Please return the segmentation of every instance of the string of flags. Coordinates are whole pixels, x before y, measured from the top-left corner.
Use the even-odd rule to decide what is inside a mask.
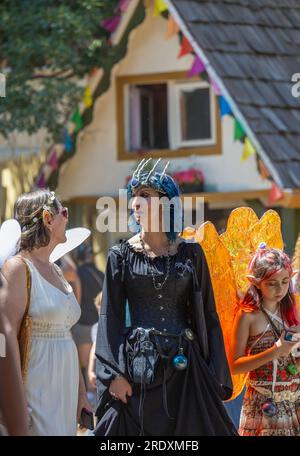
[[[47,184],[47,179],[50,177],[51,173],[59,168],[60,159],[64,153],[69,156],[73,153],[75,145],[75,136],[84,128],[83,113],[85,110],[91,108],[93,104],[93,94],[89,82],[85,87],[82,100],[71,115],[68,123],[63,130],[62,147],[55,145],[50,149],[46,162],[41,169],[39,174],[35,182],[36,187],[41,188],[45,188]],[[119,0],[113,16],[101,22],[101,27],[108,31],[110,34],[114,32],[118,26],[122,17],[122,14],[128,9],[131,0]],[[159,14],[163,9],[162,2],[157,2]],[[93,69],[89,76],[93,77]]]
[[[174,36],[179,36],[181,40],[181,47],[177,58],[180,58],[190,54],[194,54],[194,59],[191,67],[187,74],[188,77],[203,76],[208,79],[211,87],[218,99],[221,118],[227,115],[233,117],[234,123],[234,141],[239,141],[243,143],[243,147],[241,159],[242,162],[246,161],[247,159],[256,154],[255,148],[251,141],[247,136],[242,124],[235,118],[234,114],[229,102],[222,94],[222,92],[217,82],[209,75],[207,73],[205,64],[199,56],[194,50],[193,47],[176,22],[169,11],[167,22],[167,28],[165,36],[166,39],[170,39]],[[273,181],[269,196],[269,204],[271,204],[283,197],[283,192]],[[167,6],[164,0],[154,0],[154,9],[153,13],[155,17],[168,10]],[[257,165],[262,178],[267,179],[271,177],[271,175],[260,158]]]
[[[175,36],[179,36],[181,41],[180,49],[177,58],[179,59],[188,55],[193,54],[194,58],[190,69],[187,74],[188,77],[200,76],[209,81],[211,87],[219,101],[219,107],[221,118],[227,115],[233,117],[234,123],[234,141],[239,141],[243,143],[243,149],[241,159],[242,163],[252,156],[256,154],[255,148],[251,141],[247,136],[242,124],[235,117],[229,102],[224,96],[217,82],[207,72],[205,64],[199,56],[194,50],[192,45],[182,31],[169,11],[168,7],[164,0],[152,0],[153,4],[153,16],[159,16],[163,14],[167,21],[167,26],[165,38],[169,39]],[[84,126],[82,115],[85,109],[89,109],[93,104],[93,97],[91,87],[87,84],[83,96],[81,106],[78,105],[70,117],[70,128],[65,127],[63,135],[63,152],[68,155],[71,155],[74,149],[74,140],[73,136],[79,133]],[[131,0],[120,0],[115,9],[113,16],[101,22],[101,26],[111,34],[115,32],[121,20],[123,14],[129,6]],[[59,157],[56,149],[54,146],[49,154],[45,168],[51,171],[58,169],[59,165]],[[273,182],[269,197],[270,204],[282,198],[283,194],[281,189]],[[260,158],[258,158],[258,168],[263,179],[267,179],[271,177],[269,172]],[[36,182],[36,187],[45,187],[46,183],[46,172],[43,168]]]

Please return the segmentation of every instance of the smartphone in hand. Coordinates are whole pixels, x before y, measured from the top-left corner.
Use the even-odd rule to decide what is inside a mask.
[[[300,335],[299,333],[295,333],[290,331],[285,331],[284,338],[286,340],[292,342],[300,342]]]

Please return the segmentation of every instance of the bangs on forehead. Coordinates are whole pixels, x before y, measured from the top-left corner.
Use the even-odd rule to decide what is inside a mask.
[[[160,191],[156,189],[151,186],[141,185],[143,186],[141,186],[137,188],[132,190],[132,195],[135,196],[137,192],[141,191],[145,191],[146,190],[154,192],[158,194],[159,195],[165,195],[163,196],[167,195],[161,191]]]

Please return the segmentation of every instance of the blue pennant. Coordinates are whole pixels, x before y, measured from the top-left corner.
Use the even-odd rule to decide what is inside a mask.
[[[65,151],[69,153],[72,152],[73,148],[73,142],[71,137],[67,130],[68,129],[64,129],[64,143]]]
[[[219,104],[220,108],[221,116],[222,117],[226,115],[233,115],[232,110],[229,104],[226,99],[222,96],[220,96],[219,99]]]

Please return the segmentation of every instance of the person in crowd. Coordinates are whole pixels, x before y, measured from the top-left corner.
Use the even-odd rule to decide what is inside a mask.
[[[83,375],[88,389],[91,390],[92,386],[89,384],[87,372],[89,363],[90,354],[92,346],[92,342],[91,333],[93,325],[98,322],[98,313],[94,303],[96,296],[102,291],[104,275],[95,265],[94,261],[92,248],[88,244],[83,244],[76,249],[75,256],[78,267],[77,272],[80,281],[81,297],[80,303],[81,307],[81,315],[79,321],[73,328],[72,333],[78,349],[80,363]]]
[[[281,250],[267,248],[266,243],[261,243],[259,249],[254,255],[249,266],[249,278],[251,285],[240,303],[240,308],[237,314],[233,331],[233,356],[231,362],[232,374],[249,373],[241,414],[239,433],[244,436],[291,436],[300,435],[300,408],[299,355],[300,335],[299,316],[296,306],[291,284],[293,272],[290,258]]]
[[[138,234],[116,246],[112,247],[109,252],[100,311],[96,349],[98,405],[96,413],[98,420],[95,435],[104,436],[126,435],[167,436],[236,435],[236,430],[225,409],[222,401],[230,398],[232,391],[232,383],[225,352],[222,333],[215,305],[210,276],[204,253],[199,244],[186,242],[180,235],[182,215],[181,211],[176,212],[172,204],[167,214],[170,223],[164,223],[164,213],[162,209],[171,200],[180,200],[180,191],[174,179],[165,173],[166,167],[162,173],[155,172],[155,166],[148,172],[142,172],[145,164],[143,160],[129,182],[128,190]],[[126,326],[128,304],[131,326]],[[158,229],[152,229],[152,223],[158,221]]]
[[[4,308],[12,329],[13,357],[18,360],[18,379],[21,375],[20,358],[26,399],[29,416],[28,435],[39,436],[76,435],[78,421],[83,408],[90,409],[86,394],[84,383],[79,367],[78,353],[70,331],[80,316],[80,307],[71,288],[57,265],[49,261],[50,254],[57,245],[66,241],[65,233],[68,220],[68,211],[61,203],[54,193],[47,190],[39,190],[21,195],[16,201],[14,209],[15,218],[20,224],[22,231],[19,253],[6,262],[2,271],[7,284],[4,302]],[[18,345],[18,337],[25,318],[27,323],[25,335]]]

